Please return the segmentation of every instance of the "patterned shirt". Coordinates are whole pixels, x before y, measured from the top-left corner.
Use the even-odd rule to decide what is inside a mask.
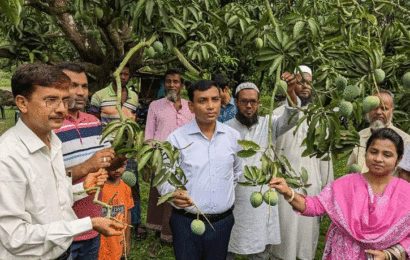
[[[229,102],[225,107],[221,106],[220,113],[217,119],[219,122],[224,123],[234,118],[236,118],[235,117],[237,113],[237,108],[235,104],[234,99],[232,96]]]
[[[117,99],[117,95],[113,88],[112,83],[109,86],[97,92],[92,96],[91,101],[90,111],[94,113],[101,113],[101,122],[105,125],[110,121],[114,119],[119,119],[119,115],[116,107]],[[138,97],[136,93],[132,91],[127,88],[128,96],[127,94],[127,99],[122,105],[122,111],[125,117],[127,118],[136,119],[136,112],[138,105]]]
[[[102,126],[101,122],[94,116],[79,111],[79,115],[78,120],[70,115],[67,115],[61,128],[54,131],[61,141],[65,168],[70,168],[80,164],[87,160],[96,152],[104,148],[110,147],[110,141],[106,140],[100,145]],[[74,203],[73,208],[78,218],[82,218],[87,216],[94,217],[101,216],[101,207],[93,203],[94,195],[93,194],[85,198]],[[75,237],[74,241],[87,240],[95,237],[99,234],[96,231],[92,230]],[[84,178],[74,182],[77,183],[82,182]]]

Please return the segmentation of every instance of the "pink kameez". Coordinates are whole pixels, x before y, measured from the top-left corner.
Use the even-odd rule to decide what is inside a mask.
[[[301,214],[307,216],[314,216],[323,215],[327,213],[332,221],[326,237],[326,244],[323,256],[323,259],[339,259],[343,260],[354,259],[368,259],[364,249],[382,250],[388,248],[396,244],[400,243],[409,255],[410,251],[410,184],[402,179],[393,178],[386,187],[382,194],[375,194],[361,172],[344,176],[326,186],[319,195],[312,197],[306,197],[306,210]]]

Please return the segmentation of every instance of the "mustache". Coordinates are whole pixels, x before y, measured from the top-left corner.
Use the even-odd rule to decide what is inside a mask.
[[[88,98],[86,97],[78,97],[74,99],[70,99],[68,103],[68,108],[70,109],[74,108],[77,102],[79,101],[83,101],[85,104],[88,100]]]

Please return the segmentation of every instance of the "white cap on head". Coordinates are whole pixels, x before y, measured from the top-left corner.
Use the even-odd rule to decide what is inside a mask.
[[[405,148],[405,149],[402,160],[400,162],[398,166],[402,169],[403,169],[410,172],[410,144],[408,144]]]
[[[245,82],[240,84],[239,84],[236,89],[235,96],[239,93],[239,91],[243,90],[244,89],[253,89],[257,91],[259,94],[259,90],[258,88],[254,83],[250,82]]]
[[[299,67],[300,71],[303,73],[307,73],[312,76],[313,76],[312,73],[311,67],[310,69],[308,66],[302,65],[300,66]],[[295,68],[294,74],[297,75],[295,74],[299,74],[299,70],[298,72],[297,68]]]

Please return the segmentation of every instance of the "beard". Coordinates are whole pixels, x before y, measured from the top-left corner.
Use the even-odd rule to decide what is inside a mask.
[[[313,96],[311,92],[308,97],[304,97],[298,96],[301,102],[301,107],[303,107],[311,103],[312,103],[313,99]]]
[[[250,127],[258,123],[258,114],[256,111],[252,116],[248,117],[246,116],[239,111],[238,110],[236,118],[239,122],[244,125],[248,127]]]
[[[169,101],[173,102],[176,102],[178,98],[178,97],[176,92],[172,90],[173,91],[169,91],[166,93],[166,97]]]
[[[386,125],[383,121],[377,120],[376,120],[372,122],[371,121],[368,114],[366,116],[367,121],[370,123],[370,128],[372,132],[382,128],[386,128],[391,123],[392,117],[391,117],[389,122]]]

